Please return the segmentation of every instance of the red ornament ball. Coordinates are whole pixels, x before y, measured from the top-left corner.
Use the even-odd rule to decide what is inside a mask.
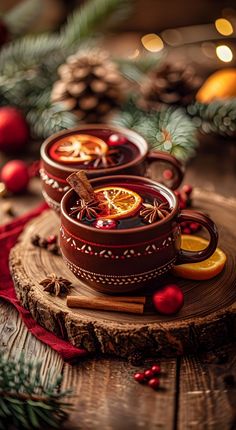
[[[173,284],[169,284],[161,288],[155,292],[152,299],[155,309],[160,313],[165,315],[169,315],[177,313],[182,307],[184,303],[184,296],[182,291],[177,285]]]
[[[127,142],[127,138],[124,136],[120,134],[112,134],[108,139],[108,145],[111,146],[122,145],[126,143]]]
[[[7,191],[14,193],[19,193],[25,191],[28,185],[29,181],[29,175],[27,166],[23,161],[19,160],[12,160],[5,164],[1,172],[1,179],[4,183],[6,187]]]
[[[151,379],[148,381],[148,386],[154,389],[157,389],[159,387],[160,383],[160,382],[159,378],[156,377]]]
[[[9,152],[14,152],[22,150],[27,142],[29,135],[29,129],[25,119],[23,115],[20,111],[15,108],[11,107],[2,107],[0,110],[0,151]]]

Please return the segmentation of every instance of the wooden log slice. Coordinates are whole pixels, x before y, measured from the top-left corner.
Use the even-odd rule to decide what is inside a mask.
[[[57,234],[59,227],[59,217],[49,209],[29,224],[21,236],[18,244],[12,249],[10,257],[10,267],[17,295],[21,302],[31,313],[37,322],[60,337],[67,339],[75,346],[85,348],[89,351],[126,357],[131,355],[136,351],[140,351],[147,355],[161,354],[167,356],[172,356],[211,349],[230,341],[235,338],[236,328],[236,254],[235,250],[236,238],[236,199],[227,199],[212,193],[195,190],[194,197],[194,206],[210,215],[218,225],[220,238],[219,245],[227,255],[227,262],[224,271],[216,277],[207,281],[200,281],[178,280],[178,284],[182,287],[185,297],[185,305],[177,315],[171,316],[162,316],[154,313],[149,306],[143,315],[134,315],[114,312],[79,309],[68,309],[65,298],[54,297],[43,291],[43,287],[38,284],[49,274],[53,273],[71,280],[74,286],[71,294],[87,296],[104,296],[94,291],[77,279],[73,275],[65,265],[61,257],[52,255],[46,250],[35,247],[31,244],[30,237],[35,234],[46,236],[53,233]],[[152,290],[145,291],[150,300]],[[177,281],[169,276],[168,281]]]

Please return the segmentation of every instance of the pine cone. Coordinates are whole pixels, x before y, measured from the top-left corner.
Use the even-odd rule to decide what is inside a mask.
[[[142,97],[139,103],[141,108],[148,110],[160,108],[162,104],[187,105],[194,99],[195,95],[201,84],[201,78],[195,74],[194,69],[190,66],[165,64],[161,67],[153,70],[147,75],[147,77],[141,86],[141,91]]]
[[[93,51],[88,53],[79,54],[68,57],[67,61],[59,67],[58,72],[60,79],[54,84],[51,95],[51,99],[53,103],[60,103],[69,111],[71,111],[77,115],[79,119],[88,122],[97,122],[103,118],[114,108],[119,106],[123,100],[124,91],[123,88],[123,79],[118,70],[116,64],[112,62],[106,54],[102,52]]]

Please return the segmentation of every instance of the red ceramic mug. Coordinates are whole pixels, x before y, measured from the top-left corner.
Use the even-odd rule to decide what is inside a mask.
[[[163,180],[168,187],[175,190],[180,184],[183,178],[184,173],[182,164],[174,157],[169,154],[158,151],[149,151],[148,145],[144,138],[136,132],[123,128],[107,125],[100,124],[98,125],[87,125],[79,126],[73,129],[60,132],[49,137],[43,144],[41,148],[41,167],[40,172],[42,183],[42,191],[45,199],[49,206],[60,213],[60,203],[63,196],[70,188],[65,179],[74,171],[80,169],[84,169],[90,179],[98,177],[121,174],[131,174],[143,176],[147,171],[148,166],[153,162],[167,163],[171,178]],[[92,151],[108,149],[107,156],[109,156],[108,165],[102,166],[101,160],[97,161],[97,158],[90,154]],[[76,143],[73,139],[78,136],[81,142],[82,159],[77,155],[75,147]],[[120,138],[120,142],[112,142],[112,145],[107,143],[112,135]],[[60,150],[64,148],[67,148],[67,153]],[[95,167],[91,163],[91,161],[95,163]]]
[[[202,261],[210,257],[216,249],[218,239],[217,228],[210,218],[201,213],[188,210],[180,211],[179,205],[175,195],[172,191],[163,185],[152,180],[135,176],[113,176],[90,180],[94,188],[121,186],[137,192],[142,196],[152,195],[168,202],[170,213],[162,220],[146,225],[126,228],[107,230],[101,230],[85,223],[71,218],[69,209],[74,206],[78,197],[73,190],[68,191],[61,201],[61,217],[60,246],[64,260],[69,268],[76,276],[96,290],[111,294],[133,291],[146,286],[171,270],[174,264]],[[181,235],[180,224],[184,221],[198,222],[208,230],[210,237],[210,241],[208,247],[201,251],[192,252],[180,249]]]

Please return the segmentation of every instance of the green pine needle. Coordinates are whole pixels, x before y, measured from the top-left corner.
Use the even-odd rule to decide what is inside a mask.
[[[41,14],[42,6],[41,0],[24,0],[12,8],[8,12],[4,14],[4,22],[6,23],[7,27],[10,31],[11,35],[16,36],[14,37],[21,35],[26,32],[39,15]]]
[[[235,136],[236,132],[236,98],[225,100],[220,100],[214,101],[208,104],[196,103],[187,107],[187,112],[193,119],[196,125],[205,133],[212,133],[219,134],[223,136]]]
[[[185,161],[193,155],[194,155],[197,144],[196,131],[196,127],[183,110],[179,109],[174,110],[173,108],[164,109],[158,112],[153,112],[147,113],[137,108],[134,103],[130,102],[122,108],[122,112],[113,119],[113,123],[136,131],[144,136],[152,149],[168,152],[181,160]]]
[[[61,423],[68,418],[68,413],[71,408],[71,404],[63,402],[62,398],[68,395],[68,391],[60,392],[61,377],[55,379],[49,371],[47,380],[43,386],[40,374],[41,374],[42,363],[27,362],[22,355],[18,361],[10,360],[0,354],[0,430],[6,430],[7,428],[27,430],[41,429],[43,426],[57,429],[61,428]]]

